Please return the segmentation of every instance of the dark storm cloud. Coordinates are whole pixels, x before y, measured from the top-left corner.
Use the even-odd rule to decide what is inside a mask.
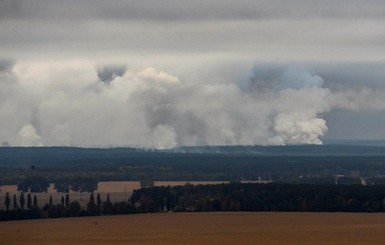
[[[68,0],[64,1],[56,0],[21,0],[17,1],[7,0],[1,0],[0,5],[2,10],[1,15],[7,17],[42,18],[94,18],[98,19],[111,18],[149,20],[193,20],[222,19],[258,19],[281,18],[364,18],[383,18],[385,13],[385,9],[377,7],[384,5],[383,1],[378,0],[362,1],[358,0],[346,1],[337,1],[333,0],[317,1],[297,0],[289,1],[279,0],[275,1],[261,0],[256,1],[246,0],[233,1],[231,0],[197,0],[193,1],[185,0],[147,0],[141,1],[133,0],[129,1],[119,0],[112,0],[108,1],[100,0]]]

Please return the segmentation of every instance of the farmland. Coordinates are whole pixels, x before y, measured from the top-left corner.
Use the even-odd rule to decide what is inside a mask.
[[[115,216],[91,217],[0,222],[0,238],[1,244],[127,244],[385,244],[384,234],[385,230],[385,214],[339,213],[316,213],[238,212],[227,213],[223,212],[215,213],[164,213]]]

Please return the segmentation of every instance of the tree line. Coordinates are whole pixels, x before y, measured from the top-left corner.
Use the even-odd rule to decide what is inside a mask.
[[[107,195],[106,200],[103,201],[99,193],[95,197],[93,191],[90,195],[86,206],[84,207],[76,200],[71,201],[70,196],[68,193],[60,199],[60,203],[53,204],[52,196],[50,196],[49,201],[42,206],[41,207],[35,194],[32,199],[31,193],[28,193],[26,199],[24,194],[22,191],[18,197],[15,193],[11,199],[10,193],[6,193],[5,200],[4,199],[5,210],[0,210],[0,221],[11,220],[33,219],[46,218],[75,217],[106,215],[128,214],[137,212],[130,201],[111,202],[109,193]]]
[[[36,195],[32,197],[29,192],[26,197],[22,192],[18,198],[15,194],[12,199],[8,192],[4,202],[6,210],[0,210],[0,220],[48,218],[70,217],[104,215],[126,214],[160,212],[202,212],[225,211],[278,211],[301,212],[385,212],[385,186],[329,185],[309,185],[275,184],[232,183],[228,184],[208,185],[194,185],[188,184],[181,186],[175,186],[147,187],[135,190],[128,200],[112,203],[108,194],[104,201],[99,194],[90,193],[87,205],[83,208],[78,201],[71,201],[69,194],[62,196],[60,203],[54,204],[51,197],[48,203],[40,207]]]
[[[62,177],[56,178],[54,184],[54,188],[57,192],[66,193],[71,191],[83,193],[81,192],[92,192],[97,189],[98,181],[96,178],[85,176],[72,176],[70,177]],[[32,175],[26,177],[20,182],[17,185],[17,190],[21,192],[29,192],[36,193],[47,192],[50,185],[49,179],[41,175]]]
[[[130,201],[136,204],[137,212],[181,211],[280,211],[311,212],[385,212],[385,186],[334,185],[310,185],[298,184],[300,185],[270,183],[272,184],[233,183],[231,184],[209,185],[189,185],[170,187],[160,187],[144,188],[134,191]]]

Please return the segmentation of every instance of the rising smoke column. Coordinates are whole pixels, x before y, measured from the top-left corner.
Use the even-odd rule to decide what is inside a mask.
[[[331,98],[331,94],[330,90],[326,88],[322,88],[324,82],[322,78],[314,74],[304,67],[291,67],[286,70],[278,81],[274,85],[275,100],[277,104],[274,110],[276,112],[273,116],[273,131],[276,135],[270,138],[269,141],[272,144],[322,144],[321,138],[327,131],[326,121],[318,116],[330,110],[330,106],[328,102]]]

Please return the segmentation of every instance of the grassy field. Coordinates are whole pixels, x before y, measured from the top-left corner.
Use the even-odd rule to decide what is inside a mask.
[[[0,222],[0,244],[42,244],[125,244],[201,244],[305,244],[385,244],[385,214],[320,213],[272,213],[166,213],[95,217],[52,219]]]

